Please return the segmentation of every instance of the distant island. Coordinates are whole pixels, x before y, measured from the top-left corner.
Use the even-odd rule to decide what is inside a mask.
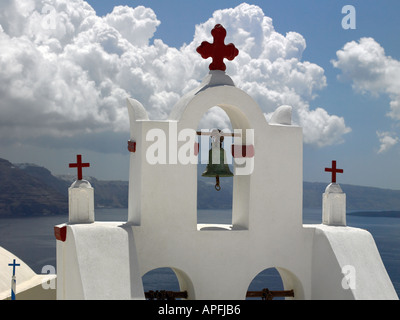
[[[69,175],[53,175],[48,169],[32,164],[14,164],[4,159],[0,159],[0,217],[11,217],[36,216],[68,214],[68,188],[75,179],[75,176]],[[98,208],[125,208],[128,204],[128,181],[100,181],[92,177],[85,177],[95,189],[95,206]]]
[[[13,217],[36,216],[68,214],[68,188],[75,179],[74,175],[54,175],[46,168],[33,164],[14,164],[0,157],[0,217]],[[340,184],[347,197],[347,212],[352,215],[369,216],[373,215],[398,217],[400,212],[400,190],[386,189]],[[215,180],[200,176],[206,165],[199,165],[198,174],[198,190],[197,201],[199,209],[230,209],[232,204],[232,190],[233,178],[221,178],[221,191],[217,192],[214,188]],[[95,208],[128,208],[128,181],[104,181],[91,177],[84,177],[92,184],[95,194]],[[309,209],[321,209],[322,201],[322,195],[328,183],[312,182],[303,182],[303,207]]]

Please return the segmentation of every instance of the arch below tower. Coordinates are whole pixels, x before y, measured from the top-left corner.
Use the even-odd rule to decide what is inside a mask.
[[[195,299],[194,287],[191,280],[187,274],[179,268],[173,267],[159,267],[147,271],[142,277],[143,285],[145,291],[150,290],[158,290],[181,291],[187,291],[188,295],[188,299],[192,300]],[[156,273],[158,276],[156,284],[146,284],[146,279],[143,279],[150,273],[153,277]]]
[[[304,299],[304,292],[303,287],[298,277],[292,272],[285,268],[279,267],[269,267],[264,269],[259,272],[254,276],[249,284],[249,290],[258,291],[264,288],[268,288],[270,290],[294,290],[294,298],[286,297],[287,300],[293,299],[298,300]],[[256,290],[253,290],[250,286],[256,278],[261,278],[260,283]],[[275,269],[275,274],[271,272],[267,275],[273,276],[275,281],[269,281],[265,275],[265,271],[271,271],[272,270]],[[278,277],[280,277],[281,283],[280,285]],[[283,284],[283,288],[278,287]],[[268,286],[272,284],[272,288]],[[277,271],[279,275],[276,274],[276,270]],[[262,288],[259,287],[261,284]]]
[[[259,272],[251,281],[247,290],[250,291],[260,291],[265,288],[269,289],[270,290],[283,290],[283,286],[282,279],[279,273],[276,268],[272,267],[271,268],[267,268]],[[247,298],[252,300],[255,299],[260,299],[258,298]]]

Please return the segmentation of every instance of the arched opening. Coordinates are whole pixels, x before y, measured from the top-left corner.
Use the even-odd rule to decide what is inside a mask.
[[[160,292],[172,292],[177,295],[176,300],[185,299],[194,299],[194,291],[193,286],[189,278],[186,273],[180,270],[175,268],[165,267],[161,267],[149,271],[142,276],[143,287],[146,296],[146,292],[149,298],[149,293]]]
[[[219,177],[220,190],[216,191],[216,178],[202,175],[207,171],[207,167],[210,160],[210,150],[212,147],[212,138],[210,135],[213,130],[219,129],[223,133],[232,133],[233,131],[231,122],[226,112],[221,108],[216,106],[209,109],[201,118],[198,125],[197,131],[205,134],[198,135],[199,149],[197,172],[197,221],[198,225],[223,225],[227,226],[232,225],[232,205],[233,183],[233,177]],[[230,172],[234,173],[233,160],[231,153],[231,147],[233,143],[233,137],[228,136],[224,136],[221,145],[225,152],[225,162],[228,166]]]
[[[142,278],[144,291],[157,290],[164,290],[179,291],[179,282],[174,271],[171,268],[166,267],[154,269],[146,273]]]
[[[301,284],[297,277],[291,272],[283,268],[276,268],[272,267],[263,270],[254,277],[248,288],[246,299],[250,300],[269,299],[278,300],[299,299],[303,299],[303,292]]]
[[[248,288],[248,291],[261,291],[266,288],[272,291],[280,291],[284,290],[282,279],[277,269],[275,268],[269,268],[265,269],[256,275],[253,279]],[[257,300],[262,299],[259,297],[246,297],[247,300]],[[274,298],[276,299],[283,300],[283,298]]]
[[[267,122],[261,109],[255,101],[247,94],[243,91],[235,87],[232,80],[225,73],[218,71],[211,71],[209,76],[205,79],[199,88],[189,93],[176,104],[170,114],[169,120],[178,121],[180,128],[190,128],[196,130],[201,122],[202,117],[207,113],[209,109],[217,106],[223,110],[228,116],[233,130],[237,130],[242,132],[240,141],[235,136],[235,170],[233,180],[232,213],[232,226],[231,230],[248,230],[252,206],[250,204],[250,197],[254,183],[252,177],[253,171],[257,170],[255,158],[257,153],[257,140],[261,141],[261,136],[267,132]],[[197,177],[197,166],[192,168],[189,174],[193,182]],[[236,157],[236,149],[242,155],[240,158]],[[197,211],[197,204],[190,210]],[[193,189],[197,188],[197,180],[193,185]],[[200,230],[198,224],[196,229]],[[245,156],[242,154],[244,149]]]

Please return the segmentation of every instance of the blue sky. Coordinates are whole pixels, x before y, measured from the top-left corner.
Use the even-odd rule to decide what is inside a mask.
[[[315,81],[326,80],[326,85],[313,84],[312,96],[302,96],[301,105],[313,115],[312,111],[321,108],[329,115],[328,120],[340,118],[342,122],[331,128],[337,136],[332,141],[323,143],[316,136],[314,142],[304,144],[304,180],[329,182],[329,174],[324,172],[324,167],[330,166],[331,160],[337,160],[339,167],[344,169],[344,174],[338,176],[338,182],[387,188],[400,189],[400,145],[398,141],[400,133],[396,103],[400,94],[400,82],[398,78],[390,74],[390,70],[397,70],[400,59],[400,44],[396,37],[400,32],[400,23],[397,18],[400,12],[400,2],[396,1],[281,0],[265,1],[247,1],[248,4],[258,6],[266,17],[270,17],[275,31],[284,37],[290,32],[296,32],[304,38],[306,46],[300,57],[295,57],[302,63],[312,63],[324,72],[315,76]],[[24,143],[24,139],[16,140],[15,136],[30,136],[20,131],[1,140],[0,156],[14,162],[32,162],[48,167],[54,174],[71,173],[66,163],[74,161],[76,152],[84,154],[84,161],[92,161],[92,167],[86,172],[101,179],[127,179],[128,165],[128,155],[114,146],[111,151],[106,151],[100,147],[96,149],[93,145],[100,144],[111,145],[120,140],[124,148],[127,135],[125,130],[117,130],[111,138],[108,131],[103,131],[86,139],[78,139],[71,131],[61,134],[57,131],[48,135],[38,131],[30,143]],[[243,1],[221,0],[186,1],[170,0],[119,1],[92,0],[87,1],[96,12],[97,17],[103,17],[110,24],[114,22],[104,17],[113,11],[114,6],[144,7],[152,9],[156,17],[149,17],[150,43],[145,47],[150,50],[156,39],[161,39],[168,48],[180,49],[184,43],[189,44],[196,40],[195,26],[205,26],[216,10],[238,7]],[[44,63],[42,58],[37,58],[37,52],[42,52],[45,45],[53,51],[45,59],[55,58],[60,59],[69,53],[68,62],[74,57],[82,69],[96,82],[96,75],[91,75],[95,66],[91,67],[79,49],[72,49],[68,28],[62,32],[57,28],[57,33],[41,35],[32,27],[15,30],[18,19],[34,19],[34,10],[41,12],[37,4],[28,8],[6,7],[0,15],[0,24],[8,38],[7,50],[14,53],[25,43],[24,36],[32,40],[30,46],[38,46],[39,51],[33,50],[29,61]],[[346,5],[353,5],[356,11],[356,30],[342,29],[342,8]],[[24,110],[23,99],[3,93],[3,100],[10,101],[16,106],[13,110]],[[79,129],[79,118],[71,117],[61,122],[57,129],[66,127]],[[78,44],[78,28],[72,16],[67,18],[75,28],[73,34],[77,39],[73,44]],[[3,67],[4,83],[8,85],[14,70],[6,71]],[[71,12],[54,0],[54,6],[58,13]],[[379,50],[375,56],[362,55],[363,50]],[[124,111],[111,110],[113,118],[123,117]],[[54,42],[50,41],[52,37],[57,38],[62,49],[54,49]],[[27,120],[19,120],[26,128],[34,125]],[[129,26],[118,27],[122,37]],[[120,86],[134,98],[141,99],[128,89]],[[59,111],[44,114],[49,119]],[[235,33],[233,22],[227,33]],[[90,100],[90,90],[82,95]],[[106,121],[100,117],[95,126]],[[18,45],[11,41],[12,37],[20,41]],[[3,119],[13,116],[10,110]],[[105,102],[106,107],[114,101],[110,99]],[[337,53],[340,49],[343,54],[339,60]],[[361,38],[370,38],[370,41],[360,42]],[[0,123],[4,131],[8,124]],[[60,89],[54,87],[55,97]],[[110,170],[111,163],[116,164],[114,169]],[[344,46],[353,42],[353,46],[348,45],[344,51]],[[151,27],[156,31],[152,37]],[[7,61],[13,53],[2,60]],[[32,121],[37,119],[32,113]],[[96,115],[88,115],[91,120]],[[9,42],[14,46],[12,51]]]

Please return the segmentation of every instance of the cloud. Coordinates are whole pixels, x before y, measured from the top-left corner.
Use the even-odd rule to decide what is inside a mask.
[[[378,153],[383,153],[387,151],[399,142],[399,138],[397,137],[393,137],[391,133],[387,132],[380,132],[378,131],[376,132],[379,139],[380,145],[380,149],[379,147]]]
[[[333,66],[340,69],[343,73],[339,78],[351,80],[355,90],[364,94],[369,92],[374,95],[385,94],[391,99],[390,104],[390,111],[387,115],[395,120],[400,120],[400,61],[386,55],[383,47],[372,38],[361,38],[359,42],[353,41],[346,44],[341,50],[337,51],[337,60],[332,61]]]
[[[342,73],[339,78],[343,80],[352,81],[352,86],[355,91],[364,94],[370,94],[374,96],[385,95],[390,99],[389,107],[390,111],[387,112],[387,116],[396,122],[400,120],[400,61],[386,55],[383,47],[372,38],[361,38],[358,42],[354,41],[346,43],[344,47],[336,53],[338,59],[332,61],[333,66],[340,69]],[[377,132],[378,137],[381,144],[380,148],[378,152],[381,153],[386,151],[398,142],[398,138],[387,132]]]
[[[352,130],[346,126],[343,118],[333,115],[329,115],[324,109],[320,108],[310,111],[305,108],[299,111],[300,121],[303,125],[304,137],[304,142],[322,147],[343,142],[343,134],[348,133]]]
[[[50,140],[55,147],[58,138],[61,147],[67,138],[85,137],[86,141],[114,133],[128,132],[129,125],[125,103],[126,97],[132,97],[140,101],[146,108],[151,119],[166,119],[174,105],[180,97],[198,85],[207,72],[210,61],[201,59],[195,49],[204,40],[211,40],[210,31],[217,22],[223,24],[228,31],[226,42],[234,42],[240,51],[239,57],[228,63],[227,72],[238,86],[250,94],[259,104],[265,113],[269,114],[282,104],[292,105],[294,121],[303,126],[305,142],[319,146],[341,143],[348,130],[343,118],[328,114],[323,108],[311,109],[310,104],[317,91],[327,87],[323,69],[318,65],[302,60],[302,54],[306,47],[306,41],[299,33],[293,32],[282,35],[274,30],[272,19],[266,16],[258,6],[242,4],[235,8],[215,11],[209,20],[196,26],[193,41],[178,48],[169,47],[160,39],[152,39],[160,22],[152,9],[141,6],[134,8],[119,5],[110,13],[100,18],[90,5],[82,0],[51,0],[47,1],[31,0],[22,1],[4,0],[0,5],[0,143],[5,144],[31,143],[40,144]],[[205,117],[212,123],[222,125],[226,119],[220,113],[213,111]],[[92,147],[96,149],[99,143],[92,143]]]
[[[114,7],[113,11],[104,18],[104,22],[118,30],[121,36],[126,39],[132,44],[138,46],[144,46],[149,44],[149,40],[153,37],[157,27],[161,22],[157,19],[155,13],[147,8],[140,6],[133,9],[127,6],[118,6]]]

